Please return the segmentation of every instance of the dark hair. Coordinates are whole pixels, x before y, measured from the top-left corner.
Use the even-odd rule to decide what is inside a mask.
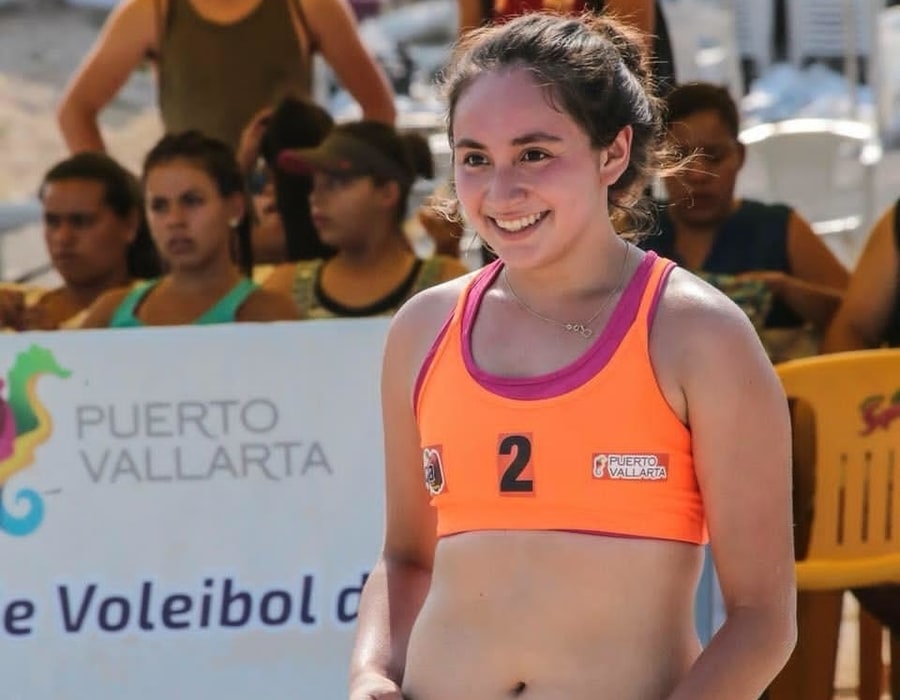
[[[406,216],[409,197],[413,184],[418,177],[429,179],[434,178],[434,161],[427,138],[415,132],[399,132],[393,127],[384,123],[370,120],[363,120],[340,125],[341,130],[369,144],[401,168],[407,175],[406,179],[398,182],[400,189],[396,214],[397,221],[402,222]],[[375,177],[376,182],[386,179]]]
[[[319,145],[334,125],[331,115],[321,107],[310,100],[294,97],[285,97],[276,105],[260,143],[260,154],[271,172],[275,188],[275,201],[284,229],[287,261],[295,261],[330,257],[335,251],[322,242],[312,221],[309,200],[312,184],[311,176],[285,172],[277,167],[278,154],[283,150],[291,148],[311,148]]]
[[[631,126],[633,131],[630,162],[618,181],[609,188],[609,206],[627,216],[633,223],[645,223],[646,212],[638,205],[648,178],[668,163],[662,125],[662,103],[656,95],[650,60],[640,32],[612,18],[588,13],[575,17],[546,12],[537,12],[520,16],[500,25],[485,27],[467,33],[457,46],[443,81],[449,107],[448,125],[451,141],[455,106],[462,95],[481,74],[505,69],[524,68],[530,72],[538,85],[544,86],[552,105],[567,114],[585,131],[593,148],[607,147],[624,127]]]
[[[120,220],[135,216],[137,222],[136,235],[126,251],[126,266],[129,276],[136,278],[150,278],[158,276],[161,270],[160,261],[148,228],[143,208],[143,199],[139,182],[133,174],[104,152],[82,152],[58,162],[46,172],[39,189],[39,198],[43,199],[45,187],[50,183],[68,180],[85,180],[99,183],[103,188],[103,202]]]
[[[728,90],[722,86],[701,82],[692,82],[677,86],[666,96],[666,104],[665,123],[667,127],[680,120],[699,112],[715,111],[726,126],[731,136],[737,140],[739,134],[740,120],[738,108]]]
[[[215,183],[221,197],[229,197],[235,194],[241,194],[245,200],[245,213],[236,228],[237,238],[237,257],[238,265],[246,275],[251,276],[253,264],[251,241],[251,224],[250,215],[251,207],[244,177],[231,148],[220,140],[206,136],[197,131],[191,130],[165,135],[146,155],[143,166],[143,176],[145,183],[148,173],[155,167],[180,159],[188,160],[206,173]]]

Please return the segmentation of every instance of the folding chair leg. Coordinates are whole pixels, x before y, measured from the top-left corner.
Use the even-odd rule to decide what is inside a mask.
[[[880,700],[883,685],[884,669],[882,658],[883,634],[883,628],[880,622],[861,608],[859,614],[859,683],[858,694],[859,700]]]
[[[834,684],[838,640],[841,622],[843,591],[799,591],[798,596],[798,640],[795,649],[786,666],[769,687],[767,700],[833,700]]]

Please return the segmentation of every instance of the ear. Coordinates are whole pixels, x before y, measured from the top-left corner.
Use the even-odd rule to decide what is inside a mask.
[[[235,192],[227,197],[225,202],[229,225],[236,227],[244,217],[246,213],[246,199],[243,193],[239,192]]]
[[[388,209],[392,209],[399,205],[400,191],[400,187],[398,182],[394,180],[389,180],[378,187],[379,197],[379,201]]]
[[[602,184],[607,187],[611,186],[618,180],[628,167],[633,133],[632,127],[629,125],[622,128],[609,145],[596,152],[597,169]]]
[[[746,147],[741,141],[736,141],[737,145],[738,165],[738,169],[741,169],[744,165],[746,158]]]

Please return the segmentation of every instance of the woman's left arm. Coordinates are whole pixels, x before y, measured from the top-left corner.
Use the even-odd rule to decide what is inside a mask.
[[[783,281],[780,289],[773,290],[800,316],[820,329],[824,330],[838,309],[849,282],[849,273],[806,220],[794,211],[789,214],[788,227],[787,252],[791,272]]]
[[[396,111],[393,92],[385,74],[363,44],[353,12],[346,0],[302,0],[313,36],[311,40],[315,41],[321,54],[335,72],[339,80],[361,107],[364,118],[393,124],[396,117]]]
[[[694,464],[708,522],[711,548],[726,608],[726,620],[668,700],[756,700],[785,664],[796,640],[795,604],[796,600],[791,504],[791,440],[787,401],[782,387],[747,317],[725,297],[705,293],[694,296],[677,314],[663,314],[657,324],[666,335],[655,347],[665,347],[666,340],[675,359],[666,361],[679,384],[692,437]]]

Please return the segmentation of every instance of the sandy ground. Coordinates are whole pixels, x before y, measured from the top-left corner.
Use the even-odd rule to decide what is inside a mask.
[[[42,174],[53,162],[67,155],[55,121],[55,107],[67,80],[96,37],[104,16],[102,11],[71,7],[49,0],[20,0],[10,6],[0,7],[0,151],[3,155],[0,171],[0,201],[32,196]],[[145,70],[134,74],[112,105],[102,115],[101,123],[110,151],[126,165],[137,168],[142,155],[153,143],[161,131],[154,107],[155,94],[152,72]]]

